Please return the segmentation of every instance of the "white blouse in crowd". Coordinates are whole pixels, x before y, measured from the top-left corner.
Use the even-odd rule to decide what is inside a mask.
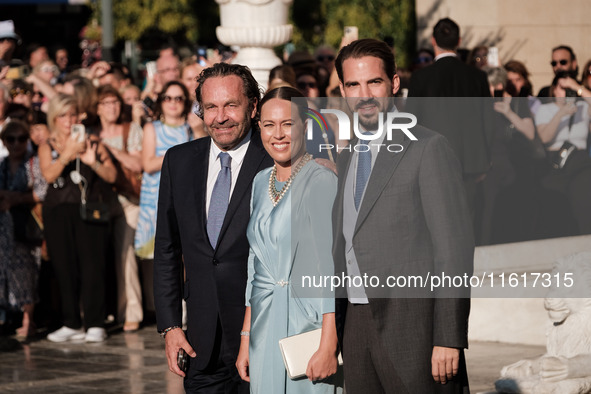
[[[564,116],[561,121],[558,127],[558,131],[553,139],[545,145],[548,150],[559,150],[565,141],[568,141],[577,147],[577,149],[586,149],[587,143],[587,139],[589,132],[589,124],[590,120],[589,113],[589,104],[584,100],[578,100],[576,103],[577,107],[577,111],[574,115],[569,131],[570,116]],[[537,126],[549,123],[558,111],[560,107],[554,103],[546,103],[539,107],[535,115],[535,122]]]

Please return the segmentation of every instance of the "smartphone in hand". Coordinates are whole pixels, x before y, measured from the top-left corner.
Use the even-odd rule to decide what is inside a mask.
[[[177,357],[177,364],[180,370],[186,373],[188,369],[188,358],[189,358],[186,352],[183,348],[180,348]]]
[[[86,137],[86,133],[85,126],[81,124],[74,124],[72,125],[71,126],[70,133],[71,133],[70,137],[77,142],[84,142]]]
[[[352,41],[358,40],[358,27],[356,26],[345,26],[344,29],[344,37],[348,38]]]

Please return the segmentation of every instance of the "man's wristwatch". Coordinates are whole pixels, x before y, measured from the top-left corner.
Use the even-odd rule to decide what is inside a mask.
[[[169,332],[174,329],[179,328],[181,328],[181,326],[172,326],[158,332],[162,338],[165,338],[168,332]]]

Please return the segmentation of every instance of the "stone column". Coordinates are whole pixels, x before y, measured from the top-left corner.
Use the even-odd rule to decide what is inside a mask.
[[[254,76],[261,86],[266,89],[270,69],[281,64],[281,60],[274,54],[273,47],[281,45],[289,41],[292,33],[292,25],[287,24],[289,7],[293,0],[216,0],[220,7],[221,26],[217,26],[216,33],[220,42],[229,46],[239,46],[240,50],[233,63],[246,65],[250,68]]]

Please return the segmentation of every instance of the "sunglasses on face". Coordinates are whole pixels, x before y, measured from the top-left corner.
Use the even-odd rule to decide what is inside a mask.
[[[299,90],[304,90],[308,88],[310,89],[314,89],[317,88],[317,84],[314,82],[298,82],[297,85]]]
[[[4,138],[4,141],[8,144],[13,144],[16,142],[18,142],[20,144],[22,144],[28,141],[28,136],[24,135],[19,135],[21,136],[8,136]]]
[[[166,95],[164,96],[163,97],[163,102],[169,102],[173,101],[177,103],[180,103],[184,101],[186,99],[182,96],[170,96]]]
[[[551,64],[552,67],[556,67],[558,63],[559,64],[563,66],[567,65],[568,61],[569,60],[561,59],[563,60],[559,60],[558,62],[553,60],[550,64]]]
[[[58,71],[58,70],[57,66],[45,66],[40,68],[41,72],[52,73],[54,73]]]
[[[0,43],[2,43],[6,41],[11,41],[16,42],[15,40],[11,38],[6,38],[6,37],[4,38],[0,38]]]
[[[27,95],[31,93],[31,91],[27,89],[15,88],[10,90],[10,94],[12,98],[14,98],[19,95],[22,94]]]
[[[336,58],[332,55],[320,55],[316,57],[317,62],[332,61]]]

